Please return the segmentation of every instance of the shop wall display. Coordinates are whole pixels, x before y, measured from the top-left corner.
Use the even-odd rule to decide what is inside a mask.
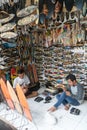
[[[1,37],[0,47],[1,53],[0,55],[1,59],[1,64],[0,62],[1,69],[5,71],[7,79],[10,79],[8,73],[10,73],[10,69],[19,66],[23,66],[27,73],[27,66],[34,63],[36,66],[38,77],[41,83],[45,81],[50,76],[55,79],[59,79],[61,81],[70,71],[76,74],[78,78],[78,80],[86,76],[82,76],[82,73],[83,74],[85,70],[84,66],[85,58],[85,49],[87,30],[87,25],[85,21],[87,20],[86,14],[85,13],[84,17],[82,12],[85,12],[85,7],[87,6],[87,2],[85,0],[80,3],[77,2],[79,1],[57,0],[35,0],[27,1],[29,0],[24,1],[20,0],[16,0],[12,1],[3,3],[1,0],[0,6],[0,10],[5,10],[0,12],[0,21],[1,25],[2,25],[0,29]],[[83,72],[80,72],[80,65],[81,63],[82,70]],[[8,9],[7,5],[11,6]],[[76,67],[77,63],[78,65],[76,69]],[[79,73],[81,75],[78,77]],[[1,14],[3,13],[4,15]],[[14,77],[12,80],[13,81]]]
[[[52,85],[51,88],[54,89],[56,84],[64,84],[66,87],[67,85],[65,78],[69,73],[73,73],[77,78],[78,81],[84,86],[85,94],[85,100],[87,100],[87,0],[10,0],[8,3],[8,0],[0,0],[0,78],[2,78],[4,82],[9,81],[11,85],[9,88],[13,85],[14,78],[18,77],[17,76],[17,71],[19,67],[23,67],[26,74],[30,77],[31,87],[39,81],[41,87],[46,87],[46,83],[49,81]],[[21,103],[23,109],[20,108],[20,103],[16,104],[12,104],[8,102],[8,106],[14,109],[14,106],[19,113],[23,114],[32,122],[32,116],[25,98],[21,91],[20,86],[17,87],[18,93],[17,93]],[[13,99],[12,103],[16,100],[18,100],[11,95]],[[13,89],[12,89],[9,94],[12,94]],[[7,101],[7,96],[6,99]],[[23,101],[24,98],[24,103]]]

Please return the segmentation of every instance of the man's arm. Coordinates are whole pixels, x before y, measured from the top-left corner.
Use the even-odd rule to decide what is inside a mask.
[[[65,91],[67,90],[65,86],[62,84],[58,84],[54,87],[58,88],[62,88],[64,92]]]
[[[62,88],[63,90],[64,91],[65,91],[67,96],[71,96],[71,92],[68,90],[67,90],[66,86],[63,85],[63,84],[59,84],[55,87],[58,88]]]

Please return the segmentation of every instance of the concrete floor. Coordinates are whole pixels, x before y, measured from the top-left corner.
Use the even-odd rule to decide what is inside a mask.
[[[45,103],[44,104],[45,100],[40,101],[39,103],[33,100],[36,98],[32,98],[27,100],[29,105],[33,120],[32,122],[31,122],[24,117],[24,115],[21,115],[15,110],[8,109],[7,105],[3,103],[0,104],[0,117],[4,118],[5,120],[9,121],[9,123],[16,127],[19,130],[86,130],[87,128],[87,101],[83,101],[85,102],[81,105],[74,108],[79,108],[81,112],[80,111],[80,115],[74,115],[70,114],[70,110],[67,111],[65,110],[63,105],[60,106],[57,111],[56,111],[52,113],[48,113],[47,110],[56,102],[56,98],[52,96],[52,99],[50,103]],[[42,94],[38,95],[44,98],[42,99],[45,99],[45,95],[44,97]],[[73,107],[72,105],[70,109]]]

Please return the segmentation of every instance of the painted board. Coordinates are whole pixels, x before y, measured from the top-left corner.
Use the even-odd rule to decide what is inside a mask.
[[[17,111],[21,114],[23,113],[22,110],[21,105],[20,107],[20,103],[16,94],[14,90],[9,81],[7,81],[7,87],[12,100]]]
[[[51,18],[53,14],[55,5],[54,2],[53,4],[51,0],[39,0],[39,22],[40,24],[44,24],[46,21],[47,20]]]
[[[65,6],[67,10],[67,11],[71,11],[73,7],[74,3],[74,0],[65,0]]]
[[[6,85],[2,78],[0,80],[0,87],[4,97],[8,105],[11,109],[14,109],[14,104],[13,103],[10,95]]]
[[[83,0],[75,0],[75,5],[78,9],[82,9],[83,5]]]
[[[24,94],[22,90],[22,89],[19,84],[17,84],[16,89],[17,94],[21,105],[25,116],[31,121],[32,121],[32,117],[30,111],[28,103]]]

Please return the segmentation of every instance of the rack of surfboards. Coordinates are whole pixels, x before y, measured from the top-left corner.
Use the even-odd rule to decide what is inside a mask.
[[[6,84],[2,78],[0,80],[0,87],[3,97],[3,98],[10,109],[14,109],[12,110],[16,109],[18,113],[22,114],[23,115],[30,121],[32,121],[32,116],[30,110],[29,105],[24,94],[23,93],[22,89],[21,89],[20,85],[17,84],[16,89],[17,95],[15,92],[9,81],[8,80]]]

